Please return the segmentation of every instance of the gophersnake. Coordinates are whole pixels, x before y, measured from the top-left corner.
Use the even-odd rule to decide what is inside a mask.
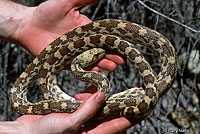
[[[106,93],[106,98],[107,98],[103,107],[97,116],[101,117],[112,116],[139,117],[146,116],[153,108],[157,102],[169,89],[174,81],[177,70],[175,50],[169,41],[164,36],[157,32],[143,26],[125,21],[109,19],[107,20],[102,20],[90,23],[86,25],[77,28],[59,37],[50,44],[42,51],[19,77],[14,84],[11,90],[10,99],[12,105],[17,112],[21,114],[46,114],[54,112],[64,112],[71,113],[77,110],[77,109],[83,101],[77,101],[60,90],[57,84],[57,80],[56,78],[60,71],[67,65],[71,65],[71,69],[76,77],[84,81],[88,81],[98,86],[98,91]],[[109,97],[109,89],[110,87],[108,79],[103,75],[99,73],[85,71],[81,68],[91,65],[94,61],[89,61],[94,58],[92,56],[102,57],[104,52],[102,49],[115,51],[125,56],[139,72],[144,82],[144,88],[136,88],[127,90]],[[162,64],[159,75],[155,76],[150,66],[139,51],[130,43],[135,43],[143,45],[151,50],[160,57]],[[27,94],[28,90],[31,86],[40,77],[40,88],[45,100],[36,103],[32,103],[27,100]],[[86,61],[86,57],[92,57],[92,58]],[[95,49],[97,48],[103,48],[101,49]],[[79,56],[75,58],[78,54]]]

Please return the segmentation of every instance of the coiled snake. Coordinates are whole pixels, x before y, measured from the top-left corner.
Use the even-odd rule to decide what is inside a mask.
[[[81,80],[90,82],[98,86],[98,91],[106,93],[106,101],[101,111],[99,111],[98,118],[112,116],[139,117],[144,117],[151,111],[156,104],[159,98],[160,98],[167,92],[174,81],[177,70],[177,62],[174,48],[168,40],[161,34],[155,31],[140,25],[120,20],[109,19],[107,20],[102,20],[93,22],[75,29],[59,37],[50,44],[42,51],[19,77],[14,84],[11,90],[10,99],[12,105],[17,112],[21,114],[46,114],[54,112],[63,112],[72,113],[79,107],[82,101],[78,101],[61,91],[57,85],[57,81],[56,77],[65,66],[71,64],[71,69],[75,76]],[[109,89],[110,87],[108,79],[100,73],[85,71],[81,68],[91,65],[94,61],[90,61],[97,56],[97,60],[103,56],[104,52],[102,49],[115,51],[125,56],[139,72],[144,82],[144,88],[133,88],[120,93],[109,96]],[[151,50],[160,57],[162,64],[159,75],[155,76],[150,66],[146,61],[141,53],[130,43],[135,43],[143,45]],[[43,94],[44,100],[36,103],[32,103],[27,100],[27,94],[28,90],[31,86],[40,77],[40,89]],[[92,57],[87,61],[86,57]]]

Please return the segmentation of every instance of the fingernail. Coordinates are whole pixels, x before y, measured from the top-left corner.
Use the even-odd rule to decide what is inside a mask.
[[[81,100],[81,95],[80,94],[76,94],[75,97],[75,99],[80,100]]]
[[[96,97],[96,100],[99,105],[102,105],[104,101],[105,97],[106,96],[102,93],[100,91]]]

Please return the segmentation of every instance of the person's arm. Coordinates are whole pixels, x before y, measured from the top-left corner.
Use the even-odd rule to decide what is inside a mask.
[[[3,40],[16,43],[18,42],[18,35],[24,24],[23,24],[26,17],[27,17],[29,13],[30,15],[31,9],[33,12],[32,8],[27,8],[26,6],[19,4],[6,0],[0,0],[0,39]]]
[[[96,93],[87,98],[88,97],[81,98],[86,101],[79,107],[77,111],[71,114],[63,113],[54,113],[43,116],[44,115],[26,115],[22,116],[15,121],[11,122],[0,122],[0,134],[41,134],[45,132],[45,134],[99,134],[103,133],[107,134],[120,134],[133,125],[134,125],[138,123],[144,119],[145,118],[137,119],[131,121],[123,117],[114,119],[109,121],[102,122],[99,124],[96,122],[91,122],[88,124],[85,123],[90,120],[94,115],[103,103],[105,98],[105,97],[103,93]]]
[[[103,93],[96,93],[91,96],[79,107],[77,111],[71,114],[63,113],[56,113],[45,115],[46,116],[40,115],[26,115],[22,116],[15,121],[11,122],[0,122],[0,134],[41,134],[45,132],[47,134],[64,134],[68,133],[72,134],[75,133],[79,133],[81,125],[83,124],[93,116],[97,111],[103,103],[105,97]]]
[[[21,134],[19,133],[23,134],[25,133],[25,132],[22,126],[15,121],[9,121],[5,122],[0,122],[0,134]]]
[[[65,33],[77,27],[91,22],[91,20],[85,16],[81,14],[78,9],[83,6],[97,2],[97,0],[52,0],[44,2],[36,7],[28,7],[12,2],[5,0],[0,0],[0,39],[6,40],[10,42],[14,42],[22,46],[35,56],[39,54],[47,45],[60,36]],[[124,60],[122,57],[115,54],[106,54],[105,58],[98,63],[98,67],[92,69],[98,71],[99,67],[106,70],[110,71],[110,72],[115,70],[117,64],[122,65],[126,62]]]

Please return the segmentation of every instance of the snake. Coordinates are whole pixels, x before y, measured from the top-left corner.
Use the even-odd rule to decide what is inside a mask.
[[[78,27],[62,35],[51,43],[42,51],[16,80],[10,92],[10,101],[13,108],[21,115],[28,114],[47,114],[55,112],[64,113],[74,113],[83,102],[83,101],[76,100],[61,90],[57,84],[57,76],[66,66],[70,66],[72,72],[75,77],[83,81],[91,83],[97,86],[98,91],[105,93],[106,99],[101,109],[97,112],[96,119],[101,119],[109,117],[119,117],[123,116],[129,118],[139,118],[147,116],[155,106],[160,98],[170,89],[175,79],[177,71],[177,62],[175,49],[168,39],[158,32],[149,28],[125,20],[109,19],[90,22],[91,23]],[[87,71],[83,69],[95,63],[105,55],[105,52],[109,52],[110,50],[125,57],[137,70],[143,81],[143,86],[141,87],[128,89],[122,92],[110,95],[110,84],[108,78],[102,72]],[[139,44],[149,49],[160,58],[161,64],[160,72],[156,75],[149,64],[144,57],[136,48],[135,44]],[[39,83],[40,89],[43,95],[43,100],[35,103],[28,101],[27,96],[28,91],[30,90],[32,86],[39,78]]]

